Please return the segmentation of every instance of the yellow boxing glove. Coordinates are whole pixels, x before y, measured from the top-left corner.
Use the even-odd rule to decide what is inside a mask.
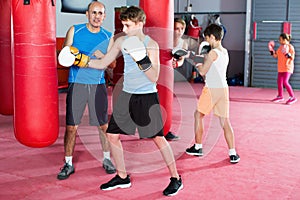
[[[90,57],[84,54],[80,53],[78,49],[75,47],[71,46],[70,48],[70,52],[75,56],[75,60],[73,64],[74,65],[78,66],[79,67],[88,67],[88,63],[90,59]]]
[[[58,56],[58,60],[60,64],[61,65],[67,67],[71,67],[69,66],[74,65],[80,67],[88,67],[88,63],[90,59],[90,57],[84,54],[80,53],[78,49],[76,47],[70,46],[72,47],[66,46],[60,51],[60,52]]]

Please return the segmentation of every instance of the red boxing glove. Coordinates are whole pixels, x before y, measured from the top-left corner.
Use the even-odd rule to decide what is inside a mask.
[[[275,49],[274,51],[275,44],[274,40],[271,40],[270,42],[269,40],[268,47],[271,55],[275,54]]]

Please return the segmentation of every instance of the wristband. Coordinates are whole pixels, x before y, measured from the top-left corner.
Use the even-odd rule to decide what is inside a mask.
[[[143,60],[137,61],[136,62],[138,66],[141,71],[145,72],[151,68],[152,66],[152,65],[151,61],[147,55],[142,59]]]

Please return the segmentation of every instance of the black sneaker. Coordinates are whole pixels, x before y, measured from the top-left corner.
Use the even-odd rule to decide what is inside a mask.
[[[181,177],[180,177],[179,181],[177,178],[171,177],[170,180],[171,181],[167,187],[163,192],[164,195],[167,196],[172,196],[176,195],[179,191],[179,190],[183,189],[183,185]]]
[[[116,172],[116,170],[113,164],[110,159],[105,158],[103,161],[103,167],[105,170],[107,174],[112,174]]]
[[[180,139],[180,137],[175,135],[171,132],[168,132],[166,136],[165,135],[166,140],[171,141],[175,141]]]
[[[186,149],[186,153],[189,155],[199,156],[203,156],[203,153],[202,148],[201,148],[197,150],[195,148],[195,144],[191,147]]]
[[[57,179],[62,180],[66,179],[72,174],[75,172],[75,168],[73,166],[66,163],[65,164],[61,169],[60,173],[57,175]]]
[[[112,190],[118,188],[129,188],[131,185],[129,174],[125,179],[123,179],[118,175],[115,176],[115,177],[110,180],[110,181],[106,183],[101,185],[100,188],[102,190]]]
[[[230,155],[229,158],[230,156],[230,162],[233,164],[235,164],[239,162],[240,160],[240,158],[238,154],[234,155]]]

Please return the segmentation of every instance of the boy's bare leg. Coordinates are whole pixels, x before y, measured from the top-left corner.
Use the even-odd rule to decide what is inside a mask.
[[[222,127],[224,131],[225,140],[226,140],[229,150],[230,149],[236,148],[235,147],[234,134],[229,118],[220,118],[220,122]]]
[[[109,142],[110,142],[110,147],[111,153],[114,159],[116,165],[117,173],[121,178],[126,178],[127,176],[124,159],[123,149],[122,144],[120,140],[120,135],[118,134],[113,134],[107,133],[107,137]]]
[[[196,110],[194,114],[194,119],[195,119],[194,123],[195,139],[195,143],[200,144],[202,144],[202,139],[204,131],[204,117],[205,115]]]
[[[166,162],[168,168],[171,176],[172,177],[179,179],[179,176],[177,171],[176,164],[172,149],[171,149],[170,145],[164,137],[156,136],[158,137],[153,138],[153,140],[156,145],[159,149],[165,162]]]

